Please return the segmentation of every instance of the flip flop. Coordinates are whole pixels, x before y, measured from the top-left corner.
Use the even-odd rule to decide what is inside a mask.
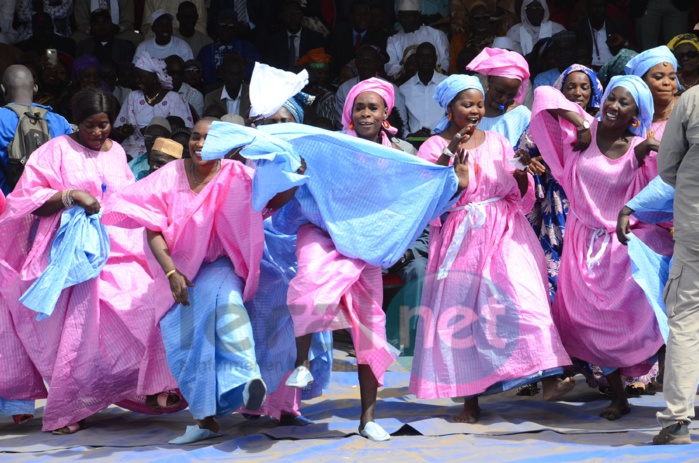
[[[13,415],[13,419],[14,423],[19,425],[24,424],[33,419],[35,415],[31,414],[16,414],[18,415]]]
[[[85,420],[80,420],[79,422],[70,424],[61,428],[51,431],[52,434],[57,435],[68,435],[73,434],[85,428],[86,424]]]
[[[390,440],[391,436],[379,425],[375,422],[371,421],[366,424],[363,429],[359,430],[359,434],[363,437],[367,438],[374,442],[381,442]]]
[[[203,429],[196,425],[186,426],[186,432],[181,436],[171,440],[167,443],[175,445],[180,445],[189,444],[208,439],[222,436],[222,434],[216,433],[212,431],[207,429]]]

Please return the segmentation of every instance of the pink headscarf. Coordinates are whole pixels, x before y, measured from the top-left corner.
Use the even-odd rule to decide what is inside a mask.
[[[522,82],[515,99],[519,104],[523,103],[528,88],[530,75],[528,65],[523,56],[515,52],[502,49],[492,48],[484,48],[465,68],[486,76],[496,76],[516,79]]]
[[[352,116],[355,99],[361,93],[370,91],[379,95],[384,101],[386,105],[388,114],[390,114],[394,106],[395,99],[393,86],[390,82],[377,78],[371,78],[366,80],[361,81],[351,88],[345,100],[342,115],[343,131],[352,136],[357,136],[356,131],[350,128],[353,121]],[[391,148],[392,144],[388,136],[382,132],[382,144]],[[393,135],[397,133],[397,129],[387,124],[388,126],[383,128]]]

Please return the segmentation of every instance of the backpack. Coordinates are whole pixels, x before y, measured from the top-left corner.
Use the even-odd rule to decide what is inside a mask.
[[[48,110],[41,107],[11,103],[4,107],[11,110],[18,116],[19,120],[14,137],[7,147],[8,165],[4,172],[6,181],[10,188],[14,189],[24,169],[24,166],[32,152],[51,138],[46,117]]]

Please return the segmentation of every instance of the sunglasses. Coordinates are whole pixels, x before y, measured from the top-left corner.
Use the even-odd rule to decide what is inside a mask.
[[[686,51],[688,52],[680,53],[676,53],[676,57],[679,61],[686,57],[691,59],[699,57],[699,51]]]

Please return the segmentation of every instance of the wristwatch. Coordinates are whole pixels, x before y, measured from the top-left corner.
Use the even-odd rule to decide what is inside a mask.
[[[590,129],[590,125],[589,121],[585,120],[584,120],[581,127],[579,126],[577,127],[577,131],[583,131],[588,130]]]

